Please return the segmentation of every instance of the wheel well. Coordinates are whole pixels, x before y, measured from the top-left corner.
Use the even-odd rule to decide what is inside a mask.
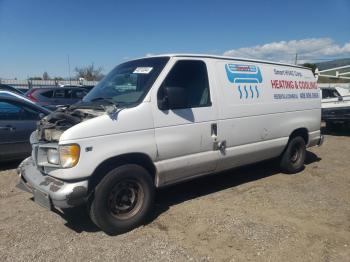
[[[305,128],[299,128],[295,130],[294,130],[289,137],[289,141],[290,140],[295,137],[299,136],[303,138],[305,142],[306,146],[307,145],[309,141],[308,130]]]
[[[104,161],[96,168],[91,177],[89,181],[89,192],[91,192],[108,172],[117,167],[126,164],[136,164],[142,166],[149,172],[154,182],[155,180],[156,169],[150,157],[143,153],[129,153],[109,158]]]

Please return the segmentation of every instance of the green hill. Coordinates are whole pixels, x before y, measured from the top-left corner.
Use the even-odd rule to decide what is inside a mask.
[[[322,62],[316,63],[316,65],[319,70],[323,70],[332,68],[339,67],[343,66],[350,65],[350,58],[345,58],[343,59],[337,59],[335,60]]]

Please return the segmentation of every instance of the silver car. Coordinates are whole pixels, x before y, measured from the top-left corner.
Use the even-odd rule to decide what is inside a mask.
[[[40,105],[50,109],[55,110],[58,106],[69,105],[73,104],[80,101],[88,92],[89,90],[79,87],[48,87],[46,88],[33,88],[28,91],[25,95],[32,101]]]

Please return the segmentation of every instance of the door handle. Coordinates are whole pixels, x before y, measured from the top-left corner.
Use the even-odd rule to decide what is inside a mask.
[[[215,123],[211,124],[211,136],[214,138],[218,137],[217,136],[217,125],[218,124]]]
[[[218,132],[217,129],[217,125],[218,124],[214,123],[212,124],[211,125],[211,135],[213,139],[213,150],[217,150],[222,152],[223,153],[225,152],[226,146],[226,140],[218,141],[217,136]]]
[[[16,129],[15,127],[8,125],[4,126],[0,126],[0,130],[4,130],[13,131]]]

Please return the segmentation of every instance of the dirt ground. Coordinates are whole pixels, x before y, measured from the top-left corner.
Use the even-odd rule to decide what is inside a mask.
[[[102,260],[107,261],[289,261],[350,261],[350,131],[336,134],[328,134],[323,147],[309,149],[305,171],[295,175],[287,175],[280,173],[276,167],[275,162],[271,161],[229,171],[160,190],[157,194],[156,207],[152,221],[145,225],[125,234],[112,237],[108,236],[95,227],[88,218],[84,208],[76,209],[62,215],[48,211],[33,202],[30,195],[15,188],[18,179],[15,170],[18,163],[7,163],[0,166],[0,261],[65,261],[69,260],[82,261]]]

